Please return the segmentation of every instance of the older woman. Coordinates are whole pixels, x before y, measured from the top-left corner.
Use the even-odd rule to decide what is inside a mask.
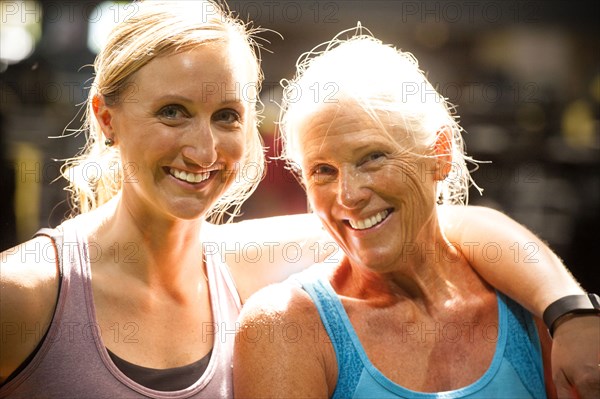
[[[311,51],[298,65],[298,75],[285,89],[281,123],[286,157],[301,173],[311,207],[345,253],[337,264],[319,264],[286,283],[265,289],[252,298],[243,309],[234,358],[234,382],[236,397],[430,398],[539,398],[556,393],[550,379],[543,378],[549,364],[549,338],[544,328],[538,331],[530,313],[493,289],[473,270],[467,257],[447,237],[439,210],[442,203],[464,203],[470,179],[462,150],[460,129],[443,98],[432,88],[412,56],[385,45],[370,36],[359,35],[348,40],[335,40],[322,52]],[[323,96],[315,98],[315,85],[322,89]]]
[[[322,238],[310,216],[285,217],[219,228],[205,221],[208,217],[221,218],[226,210],[238,207],[253,190],[261,177],[263,150],[257,128],[256,104],[261,72],[246,25],[230,17],[212,2],[136,2],[137,12],[115,28],[95,64],[96,75],[88,101],[86,125],[83,130],[90,136],[85,153],[67,163],[65,173],[70,182],[78,216],[1,255],[0,397],[212,398],[232,396],[231,360],[236,318],[247,296],[268,283],[281,280],[316,260],[313,244]],[[538,276],[503,258],[503,268],[489,267],[479,254],[472,262],[504,290],[511,292],[540,313],[551,300],[581,291],[573,280],[562,286],[550,281],[532,293]],[[555,278],[567,273],[558,260],[550,255],[540,268]],[[451,239],[478,239],[484,224],[465,233],[459,227],[451,230]],[[483,213],[503,224],[515,224],[498,213],[474,210],[466,216],[476,223]],[[290,259],[279,249],[297,241],[302,253]],[[489,239],[510,239],[521,231],[518,226],[509,233],[494,232]],[[239,175],[250,163],[257,176]],[[530,235],[520,237],[526,243]]]

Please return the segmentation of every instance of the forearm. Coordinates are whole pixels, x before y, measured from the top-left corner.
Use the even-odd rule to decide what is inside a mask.
[[[300,214],[257,219],[214,227],[215,236],[207,238],[220,248],[223,261],[228,264],[233,274],[238,290],[243,301],[259,289],[273,283],[281,282],[293,274],[303,270],[315,263],[321,262],[340,248],[324,230],[315,214]]]
[[[459,245],[463,253],[477,272],[494,287],[508,295],[537,316],[541,317],[543,312],[549,304],[566,295],[580,294],[584,292],[559,258],[538,238],[534,234],[505,215],[491,209],[476,207],[451,207],[443,212],[447,222],[446,234],[450,241]]]

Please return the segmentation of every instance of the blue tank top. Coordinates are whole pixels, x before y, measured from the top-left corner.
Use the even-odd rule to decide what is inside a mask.
[[[333,398],[371,398],[375,399],[400,398],[420,399],[449,398],[479,398],[492,399],[509,398],[513,399],[546,398],[540,345],[537,330],[530,314],[522,307],[501,294],[497,294],[498,304],[498,332],[495,355],[487,371],[475,382],[462,388],[450,391],[428,393],[409,390],[395,383],[382,374],[369,360],[342,304],[327,278],[303,278],[311,275],[299,275],[298,279],[315,304],[335,350],[338,368],[338,379]]]

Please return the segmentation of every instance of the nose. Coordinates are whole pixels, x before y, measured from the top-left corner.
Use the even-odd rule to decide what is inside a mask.
[[[217,160],[217,140],[211,127],[210,123],[198,123],[191,127],[189,132],[185,133],[181,152],[185,162],[196,164],[205,167],[214,164]]]
[[[367,176],[363,173],[362,173],[350,168],[340,170],[338,177],[339,178],[338,197],[338,203],[347,208],[352,209],[362,207],[368,200],[370,195],[370,191],[367,187]]]

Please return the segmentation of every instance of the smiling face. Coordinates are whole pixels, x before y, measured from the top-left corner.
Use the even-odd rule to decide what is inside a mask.
[[[252,130],[254,122],[252,98],[245,98],[243,88],[255,83],[251,71],[230,46],[205,44],[192,50],[154,59],[137,71],[116,105],[102,105],[95,114],[106,135],[114,138],[121,155],[124,175],[122,197],[129,208],[141,215],[160,213],[169,218],[193,219],[203,216],[231,184],[235,176],[235,170],[244,152],[246,139]]]
[[[341,102],[339,106],[335,104],[324,106],[297,129],[299,135],[298,142],[301,155],[302,173],[310,203],[326,228],[348,255],[351,262],[381,273],[394,271],[425,240],[429,239],[435,231],[435,221],[432,217],[435,207],[435,160],[417,155],[412,141],[406,133],[382,120],[387,132],[366,115],[364,111],[355,105]]]

